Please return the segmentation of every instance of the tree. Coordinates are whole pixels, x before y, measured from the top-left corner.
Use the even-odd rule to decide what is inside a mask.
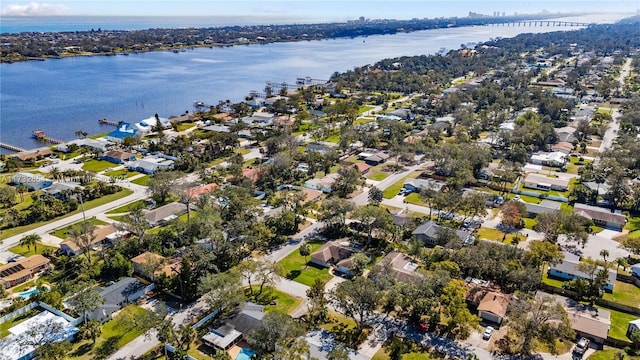
[[[335,346],[327,355],[327,360],[349,360],[349,353],[341,347]]]
[[[557,303],[552,297],[546,296],[534,299],[523,299],[515,301],[510,308],[508,322],[509,326],[508,343],[503,347],[506,352],[520,354],[529,355],[533,349],[534,344],[534,340],[552,345],[556,340],[561,339],[570,341],[575,335],[570,325],[567,314],[560,303]]]
[[[80,129],[76,131],[75,130],[75,135],[80,138],[86,138],[88,134],[87,132]]]
[[[252,349],[254,349],[259,357],[274,352],[277,346],[280,347],[288,345],[294,339],[298,338],[304,334],[304,328],[288,315],[282,313],[277,311],[266,313],[259,327],[249,332],[247,341]]]
[[[24,193],[28,192],[28,190],[26,186],[22,184],[21,184],[17,186],[16,191],[19,193],[21,198],[21,202],[24,202]]]
[[[163,204],[176,187],[180,175],[178,173],[170,171],[160,171],[152,176],[149,180],[147,184],[147,193],[155,199],[158,203]]]
[[[17,194],[17,192],[14,187],[11,187],[7,186],[5,187],[0,187],[0,203],[2,207],[10,207],[15,204],[15,198]]]
[[[306,292],[307,298],[309,299],[308,304],[308,316],[310,324],[314,326],[324,322],[327,318],[328,314],[327,301],[325,294],[325,282],[319,279],[315,279],[314,283],[312,285]]]
[[[602,249],[599,254],[601,255],[599,256],[602,256],[605,263],[607,262],[607,258],[609,255],[609,251],[606,249]]]
[[[132,263],[128,260],[119,252],[115,252],[108,256],[103,265],[101,272],[105,278],[110,278],[114,280],[118,279],[125,276],[131,276],[134,270]]]
[[[309,244],[305,243],[304,243],[300,246],[299,251],[300,255],[305,257],[305,269],[306,267],[308,262],[307,259],[307,255],[308,257],[311,253],[311,248]]]
[[[354,210],[355,206],[353,202],[345,199],[331,197],[322,202],[319,219],[325,223],[327,227],[341,234],[345,232],[346,228],[346,214]]]
[[[369,189],[368,199],[369,201],[372,205],[378,205],[382,202],[383,198],[383,191],[378,188],[374,186]]]
[[[353,213],[353,218],[361,223],[366,230],[368,238],[367,244],[370,244],[372,239],[372,234],[374,230],[379,230],[386,231],[391,229],[393,225],[393,218],[387,209],[371,205],[370,205],[359,208]]]
[[[80,329],[80,338],[85,339],[92,339],[92,344],[96,344],[96,339],[101,335],[102,331],[102,325],[100,321],[92,320],[88,320]]]
[[[308,360],[310,356],[310,350],[309,346],[306,341],[303,337],[299,337],[288,344],[284,346],[280,346],[273,355],[273,360]]]
[[[92,264],[91,257],[91,247],[93,246],[96,236],[95,229],[96,231],[96,227],[92,222],[84,221],[76,226],[72,226],[69,232],[72,241],[76,246],[82,250],[82,253],[86,256],[88,263],[89,268]]]
[[[29,251],[31,246],[35,247],[34,248],[34,252],[37,252],[37,243],[40,243],[42,239],[41,239],[40,235],[39,235],[35,233],[31,233],[33,234],[24,235],[20,240],[20,245],[25,246],[26,246]]]
[[[99,308],[103,304],[105,300],[95,288],[89,287],[82,290],[67,301],[72,308],[83,316],[85,327],[87,324],[87,319],[88,313]]]
[[[366,319],[376,308],[379,304],[381,299],[381,294],[374,282],[370,279],[362,277],[356,277],[355,280],[342,282],[337,285],[329,295],[332,303],[346,315],[352,318],[356,323],[357,328],[361,331]]]
[[[34,350],[34,353],[38,359],[43,360],[61,360],[65,359],[70,352],[72,348],[72,344],[67,341],[58,341],[54,342],[49,342],[42,345],[38,347]]]
[[[244,292],[240,273],[233,269],[223,273],[208,274],[200,280],[199,288],[203,296],[204,301],[213,309],[230,309],[237,304],[244,301]]]
[[[529,250],[525,255],[527,262],[536,267],[539,267],[545,264],[550,264],[554,265],[560,262],[564,257],[564,255],[559,246],[559,245],[545,241],[533,240],[528,243]]]
[[[366,266],[370,261],[369,257],[363,253],[359,252],[352,256],[351,261],[351,273],[355,276],[361,276],[366,268]]]
[[[627,235],[623,238],[621,242],[621,246],[629,251],[634,254],[640,254],[640,237],[632,237]]]
[[[284,271],[281,265],[275,262],[262,259],[258,260],[244,260],[237,267],[241,275],[246,281],[248,285],[249,296],[256,298],[262,294],[264,286],[273,285],[277,276],[283,275]],[[254,280],[258,286],[258,292],[254,292]]]
[[[447,332],[454,336],[454,338],[465,338],[469,336],[471,329],[475,328],[479,323],[479,318],[471,313],[466,305],[465,299],[465,295],[468,289],[467,285],[461,280],[452,280],[444,287],[440,296],[440,302],[445,323],[447,324]]]
[[[352,167],[344,167],[337,171],[339,175],[338,177],[331,186],[332,193],[341,198],[346,198],[350,194],[358,188],[362,183],[358,170]]]
[[[509,201],[504,204],[501,209],[502,215],[502,223],[510,228],[519,229],[523,228],[523,219],[524,212],[522,209],[522,204],[518,202],[514,201]]]

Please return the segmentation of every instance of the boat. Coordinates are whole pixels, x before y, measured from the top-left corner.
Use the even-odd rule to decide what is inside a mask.
[[[195,106],[205,106],[205,103],[202,101],[196,101],[194,102]]]

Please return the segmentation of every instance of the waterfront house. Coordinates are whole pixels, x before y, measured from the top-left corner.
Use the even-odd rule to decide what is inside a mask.
[[[42,149],[37,149],[33,151],[29,151],[16,153],[8,156],[11,157],[16,158],[22,161],[35,160],[41,159],[45,157],[51,156],[53,153],[51,149],[47,148],[40,148]]]
[[[563,280],[572,280],[577,278],[589,280],[589,275],[578,269],[579,260],[574,257],[567,257],[562,262],[551,266],[548,271],[548,275]],[[604,291],[613,292],[614,286],[616,279],[616,271],[613,269],[606,269],[608,275],[606,284],[602,287]],[[598,271],[605,268],[598,266]]]
[[[75,145],[81,148],[87,148],[95,151],[102,152],[107,151],[108,147],[112,146],[114,143],[105,139],[97,139],[85,138],[83,139],[77,139],[61,144],[55,146],[56,150],[67,153],[71,152],[71,145]]]
[[[106,160],[115,164],[123,164],[129,161],[135,161],[137,157],[133,154],[122,150],[112,150],[104,152],[99,158],[102,160]]]
[[[425,244],[433,246],[438,245],[445,245],[440,243],[438,237],[438,232],[443,226],[439,225],[434,221],[428,220],[416,228],[412,233],[415,238],[424,242]],[[464,243],[470,240],[472,236],[470,232],[463,230],[455,230],[456,234]]]
[[[118,125],[117,129],[111,132],[107,135],[105,137],[106,140],[116,143],[122,143],[126,137],[132,137],[140,140],[141,136],[138,133],[138,129],[128,123],[123,122]]]
[[[5,265],[0,266],[0,284],[7,289],[21,284],[27,281],[38,277],[40,273],[49,268],[50,260],[42,255],[36,254],[14,262],[11,262]]]
[[[564,179],[548,177],[540,174],[534,173],[529,173],[524,180],[523,187],[546,191],[551,190],[561,191],[561,192],[569,190],[569,181]]]
[[[28,190],[33,191],[43,189],[48,187],[52,185],[53,181],[45,178],[44,176],[37,174],[23,172],[19,172],[11,176],[11,183],[16,186],[25,186]]]
[[[612,212],[608,209],[579,203],[574,203],[573,213],[592,220],[597,225],[618,231],[622,231],[627,222],[626,216],[622,213]]]

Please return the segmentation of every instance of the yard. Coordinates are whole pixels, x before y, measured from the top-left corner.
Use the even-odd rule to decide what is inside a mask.
[[[625,341],[629,341],[626,335],[627,330],[629,321],[636,320],[638,316],[617,311],[612,309],[606,308],[596,305],[595,307],[609,311],[611,314],[611,327],[609,333],[609,337]]]
[[[85,340],[74,343],[72,350],[66,357],[70,359],[80,359],[85,360],[94,359],[106,354],[111,354],[145,332],[148,328],[141,326],[124,326],[118,321],[119,315],[113,319],[104,324],[101,336],[96,341],[94,346],[90,340]],[[142,316],[146,310],[138,306],[128,305],[133,308],[135,315]]]
[[[616,359],[616,354],[621,353],[623,354],[623,358],[620,358],[620,360],[640,360],[640,356],[632,356],[628,355],[622,350],[611,348],[606,349],[597,351],[587,358],[590,360],[607,360]]]
[[[519,236],[524,239],[524,236],[516,233],[506,233],[502,231],[497,229],[484,227],[480,227],[480,228],[476,230],[476,234],[477,238],[481,240],[484,239],[503,242],[503,238],[505,244],[511,244],[512,240],[515,236]]]
[[[67,234],[68,230],[75,226],[80,224],[82,222],[78,222],[67,226],[60,229],[58,229],[51,233],[53,235],[57,237],[62,239],[66,239],[68,235]],[[87,219],[87,223],[88,222],[95,225],[106,225],[106,223],[105,222],[95,218],[94,218]]]
[[[82,169],[88,171],[97,173],[105,170],[106,169],[118,166],[118,165],[107,161],[101,160],[90,159],[83,164]]]
[[[390,354],[393,346],[399,349],[401,354],[399,358],[401,360],[429,360],[444,359],[444,356],[432,349],[426,348],[410,339],[404,339],[399,337],[397,338],[391,338],[384,343],[382,348],[376,352],[372,358],[372,360],[390,360],[391,358]]]
[[[141,173],[134,171],[129,171],[126,169],[119,169],[121,170],[116,170],[105,173],[104,175],[118,179],[129,178],[137,175]]]
[[[250,300],[265,306],[265,312],[277,311],[282,313],[289,314],[299,306],[302,302],[302,298],[295,297],[270,287],[265,287],[262,294],[255,299]],[[257,292],[260,286],[255,285],[251,287]],[[248,292],[248,286],[244,293],[249,299]]]
[[[4,229],[0,238],[5,239],[19,234],[24,233],[54,221],[56,221],[81,212],[81,208],[80,208],[63,216],[52,219],[45,222],[39,222],[27,225],[9,229]],[[134,192],[128,189],[127,189],[123,189],[116,193],[104,196],[100,198],[88,201],[84,205],[84,209],[87,210],[97,207],[127,196]]]
[[[146,207],[146,203],[145,200],[136,200],[135,202],[119,207],[115,209],[110,210],[105,214],[116,214],[128,212],[130,211],[137,206],[141,206]]]
[[[388,177],[389,173],[383,171],[375,167],[370,169],[366,176],[369,179],[377,181],[381,181]]]
[[[8,249],[10,251],[16,254],[18,254],[26,257],[37,254],[42,254],[42,252],[46,249],[52,249],[50,250],[54,252],[58,249],[56,247],[44,245],[42,244],[36,244],[37,247],[34,251],[34,247],[32,245],[28,250],[27,246],[23,245],[17,245]]]
[[[309,286],[311,286],[316,279],[320,279],[325,282],[328,282],[332,277],[327,268],[324,268],[305,262],[305,258],[296,250],[280,261],[280,263],[284,269],[286,274],[286,278],[303,284]],[[321,247],[324,243],[314,242],[309,243],[312,253]],[[307,256],[306,260],[309,261],[311,257]]]
[[[640,307],[640,289],[633,284],[625,283],[620,281],[616,281],[614,285],[614,289],[613,293],[604,293],[603,299],[615,302],[617,303],[634,307]]]
[[[7,321],[1,324],[0,325],[0,339],[10,335],[9,329],[40,313],[41,309],[39,307],[34,309],[33,309],[24,313],[13,319]]]
[[[417,176],[417,172],[413,172],[404,177],[384,190],[383,195],[384,199],[390,199],[396,196],[401,189],[403,188],[405,180],[410,178],[414,178]]]
[[[187,130],[196,126],[196,124],[191,122],[184,122],[186,123],[181,123],[177,125],[177,129],[179,133],[180,132]]]
[[[130,181],[132,183],[143,186],[147,186],[148,182],[150,178],[150,175],[145,175],[143,176]]]

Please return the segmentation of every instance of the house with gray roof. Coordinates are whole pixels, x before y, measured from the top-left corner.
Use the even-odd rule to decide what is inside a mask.
[[[425,244],[433,246],[438,245],[445,245],[438,242],[438,231],[444,227],[440,225],[433,221],[430,220],[425,222],[415,229],[412,233],[415,238],[424,242]],[[463,230],[455,230],[457,236],[464,242],[468,241],[472,236],[470,232]]]
[[[441,191],[446,184],[444,182],[432,179],[412,179],[408,178],[404,182],[403,188],[407,191],[412,192],[419,192],[422,190],[430,190],[438,192]]]
[[[144,216],[150,226],[154,227],[162,225],[162,224],[175,219],[180,215],[187,211],[187,206],[184,204],[176,202],[172,202],[156,209],[150,210],[143,210]]]
[[[560,209],[560,203],[558,202],[545,199],[538,204],[528,203],[529,202],[524,202],[525,207],[527,211],[527,217],[534,218],[538,215],[544,213],[554,213]]]
[[[141,172],[147,174],[154,174],[161,170],[167,170],[172,169],[174,164],[174,160],[168,159],[161,157],[151,156],[147,156],[147,157],[127,163],[126,166],[130,171],[136,171]]]
[[[226,350],[230,348],[242,339],[244,335],[248,334],[252,330],[259,328],[264,317],[264,306],[250,302],[246,302],[235,312],[229,320],[210,329],[210,332],[202,337],[203,342],[209,346],[219,349]]]
[[[595,206],[577,203],[574,203],[573,213],[592,220],[596,225],[619,231],[622,231],[627,222],[627,218],[624,214],[617,212],[612,212],[611,210]]]
[[[564,280],[583,279],[588,280],[590,279],[590,275],[578,269],[579,260],[573,259],[566,259],[560,263],[551,266],[548,271],[549,276]],[[604,269],[607,271],[608,275],[606,284],[605,284],[602,289],[613,293],[614,285],[616,280],[617,274],[614,269]],[[598,271],[605,268],[598,266]]]
[[[137,300],[147,292],[148,288],[142,283],[136,279],[131,277],[125,277],[119,281],[105,288],[97,288],[101,297],[104,299],[104,303],[99,307],[90,313],[88,314],[88,318],[103,322],[109,320],[112,314],[122,308],[127,304]]]

